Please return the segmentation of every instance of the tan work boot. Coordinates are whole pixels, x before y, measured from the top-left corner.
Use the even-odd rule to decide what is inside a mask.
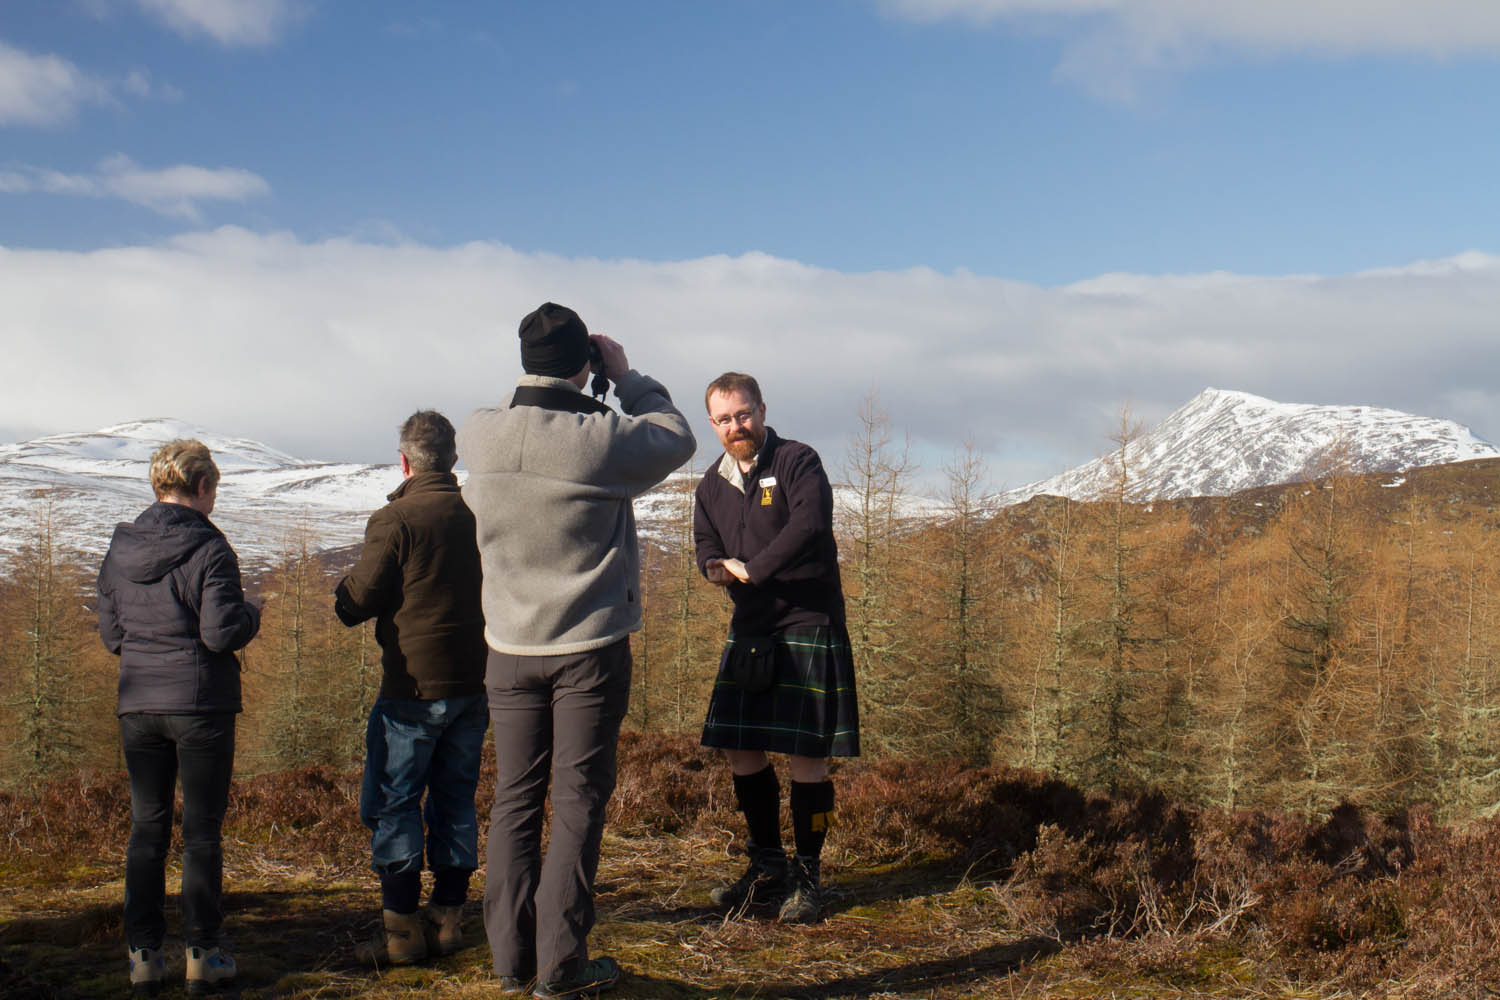
[[[359,960],[382,964],[403,965],[421,962],[427,957],[428,947],[420,913],[402,914],[386,909],[382,911],[384,930],[370,941],[360,943],[355,950]]]
[[[429,904],[424,913],[424,927],[428,952],[434,955],[443,956],[453,954],[463,947],[462,916],[462,907]]]

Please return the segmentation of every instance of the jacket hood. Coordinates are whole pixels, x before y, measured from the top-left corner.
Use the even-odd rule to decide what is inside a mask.
[[[222,534],[205,516],[192,508],[180,504],[157,502],[147,509],[132,523],[117,524],[107,558],[125,579],[138,583],[149,583],[159,579],[188,560],[199,547]]]

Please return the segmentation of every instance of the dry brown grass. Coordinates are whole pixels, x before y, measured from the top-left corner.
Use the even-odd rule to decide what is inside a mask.
[[[1500,826],[1486,822],[1464,830],[1440,827],[1422,810],[1376,818],[1346,806],[1317,824],[1286,815],[1223,814],[1144,795],[1105,799],[1030,773],[936,761],[878,761],[847,764],[839,772],[841,821],[826,853],[830,918],[814,928],[790,928],[760,917],[728,919],[706,906],[706,885],[739,871],[739,824],[727,778],[717,760],[684,738],[627,734],[600,875],[595,950],[616,955],[631,972],[621,997],[961,998],[966,997],[1491,997],[1500,977]],[[357,818],[358,774],[314,769],[237,781],[226,837],[229,926],[247,997],[481,997],[495,992],[475,903],[465,951],[423,969],[373,970],[353,963],[352,944],[373,929],[379,894],[366,868],[366,835]],[[0,996],[65,998],[125,995],[119,904],[129,801],[121,775],[100,774],[50,786],[35,795],[0,797],[0,827],[8,831],[0,855]]]

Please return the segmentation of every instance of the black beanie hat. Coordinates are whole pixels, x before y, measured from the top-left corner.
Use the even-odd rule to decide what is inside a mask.
[[[589,336],[587,328],[581,319],[573,310],[547,301],[522,320],[519,327],[523,370],[529,374],[567,378],[579,372],[589,360]]]

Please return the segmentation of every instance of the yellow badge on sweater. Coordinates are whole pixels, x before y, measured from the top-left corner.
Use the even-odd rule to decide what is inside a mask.
[[[773,497],[772,490],[776,484],[776,480],[774,476],[762,478],[759,482],[761,493],[760,506],[771,506],[773,502]]]

